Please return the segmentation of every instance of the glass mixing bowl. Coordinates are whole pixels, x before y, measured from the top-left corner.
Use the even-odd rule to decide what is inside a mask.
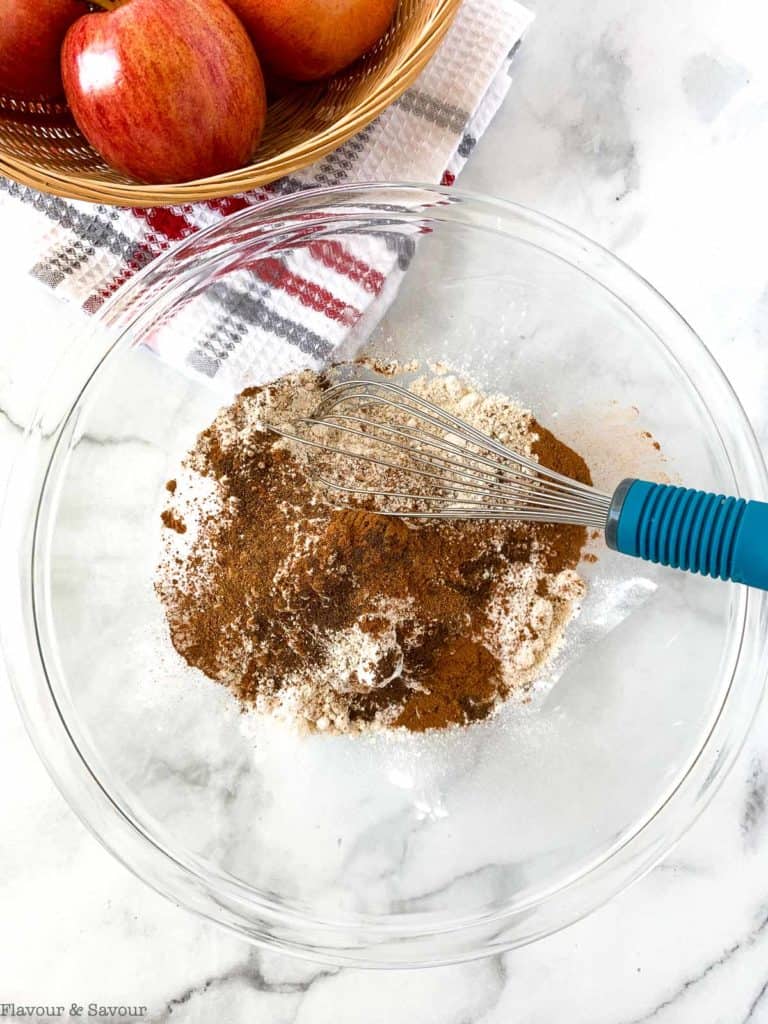
[[[632,469],[644,430],[660,441],[666,459],[635,468],[727,493],[765,496],[766,470],[744,413],[722,374],[694,332],[646,282],[589,240],[522,207],[436,188],[373,186],[301,194],[246,210],[186,240],[124,286],[52,378],[11,480],[3,521],[4,647],[19,703],[38,751],[74,810],[112,854],[159,892],[255,941],[326,961],[374,966],[439,964],[494,953],[541,937],[587,913],[653,865],[696,818],[732,763],[759,702],[766,668],[768,595],[627,561],[600,546],[584,571],[598,600],[592,628],[551,689],[487,722],[443,734],[303,737],[240,713],[225,689],[180,664],[164,633],[163,614],[153,591],[165,483],[199,431],[242,383],[269,380],[283,370],[355,355],[446,360],[490,388],[512,395],[583,452],[607,485]],[[301,276],[311,262],[322,265],[347,298],[329,317],[327,290]],[[631,578],[641,582],[642,601],[607,603]],[[299,300],[302,322],[291,323],[284,312],[287,300]]]

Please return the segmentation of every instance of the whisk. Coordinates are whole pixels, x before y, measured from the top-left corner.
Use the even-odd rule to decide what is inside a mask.
[[[320,483],[341,507],[366,507],[380,514],[421,519],[494,519],[573,524],[604,530],[607,545],[616,551],[664,565],[768,590],[768,504],[631,478],[622,480],[611,495],[564,476],[507,447],[447,411],[395,383],[357,379],[330,385],[312,415],[295,421],[290,428],[271,426],[276,433],[317,451],[312,461]]]

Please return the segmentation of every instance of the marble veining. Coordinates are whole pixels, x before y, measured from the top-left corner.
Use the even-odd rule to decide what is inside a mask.
[[[667,1009],[684,1000],[690,989],[699,986],[744,951],[752,948],[762,941],[763,934],[768,925],[768,915],[763,907],[760,916],[752,930],[743,938],[728,946],[717,959],[710,962],[694,975],[685,979],[673,992],[647,1013],[629,1020],[625,1024],[645,1024],[645,1022],[658,1019]],[[752,1019],[768,983],[767,981],[749,1007],[744,1022]]]
[[[750,773],[748,777],[741,824],[741,829],[745,842],[751,846],[759,844],[760,835],[765,825],[766,813],[768,809],[768,773],[760,756],[756,755],[752,760]]]
[[[200,1004],[207,1004],[214,1001],[219,994],[226,999],[228,989],[235,990],[241,986],[250,992],[278,997],[288,1011],[283,1019],[282,1012],[277,1019],[296,1020],[300,1005],[313,988],[324,979],[336,977],[341,968],[304,966],[286,977],[270,976],[269,969],[262,964],[263,956],[255,949],[250,949],[241,961],[226,971],[207,977],[168,999],[163,1010],[147,1019],[153,1024],[166,1024],[177,1021],[189,1012],[196,1012]]]

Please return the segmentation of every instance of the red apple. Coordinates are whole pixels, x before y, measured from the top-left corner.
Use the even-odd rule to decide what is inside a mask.
[[[47,98],[60,96],[62,92],[60,64],[60,49],[67,30],[76,19],[87,12],[85,4],[76,0],[0,0],[0,94],[12,95],[28,98]]]
[[[385,32],[392,20],[398,0],[229,0],[230,5],[247,29],[263,64],[277,75],[297,81],[308,81],[327,77],[346,67],[374,45]]]
[[[62,50],[62,73],[67,100],[80,130],[108,164],[124,174],[147,183],[176,183],[214,175],[243,166],[249,161],[262,135],[266,109],[265,87],[258,59],[244,28],[223,0],[128,0],[112,11],[89,14],[77,21],[67,33]]]

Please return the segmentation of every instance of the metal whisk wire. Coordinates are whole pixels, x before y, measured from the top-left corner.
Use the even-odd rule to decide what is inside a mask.
[[[313,415],[295,421],[293,430],[272,426],[275,433],[330,456],[326,463],[338,477],[318,474],[319,483],[338,497],[342,506],[360,505],[360,501],[374,499],[377,513],[415,518],[456,518],[519,519],[544,522],[573,523],[598,528],[604,528],[612,497],[538,464],[535,460],[513,451],[437,405],[393,383],[358,379],[340,382],[327,389]],[[361,466],[374,468],[372,480],[361,475]],[[386,484],[394,473],[397,486]]]

